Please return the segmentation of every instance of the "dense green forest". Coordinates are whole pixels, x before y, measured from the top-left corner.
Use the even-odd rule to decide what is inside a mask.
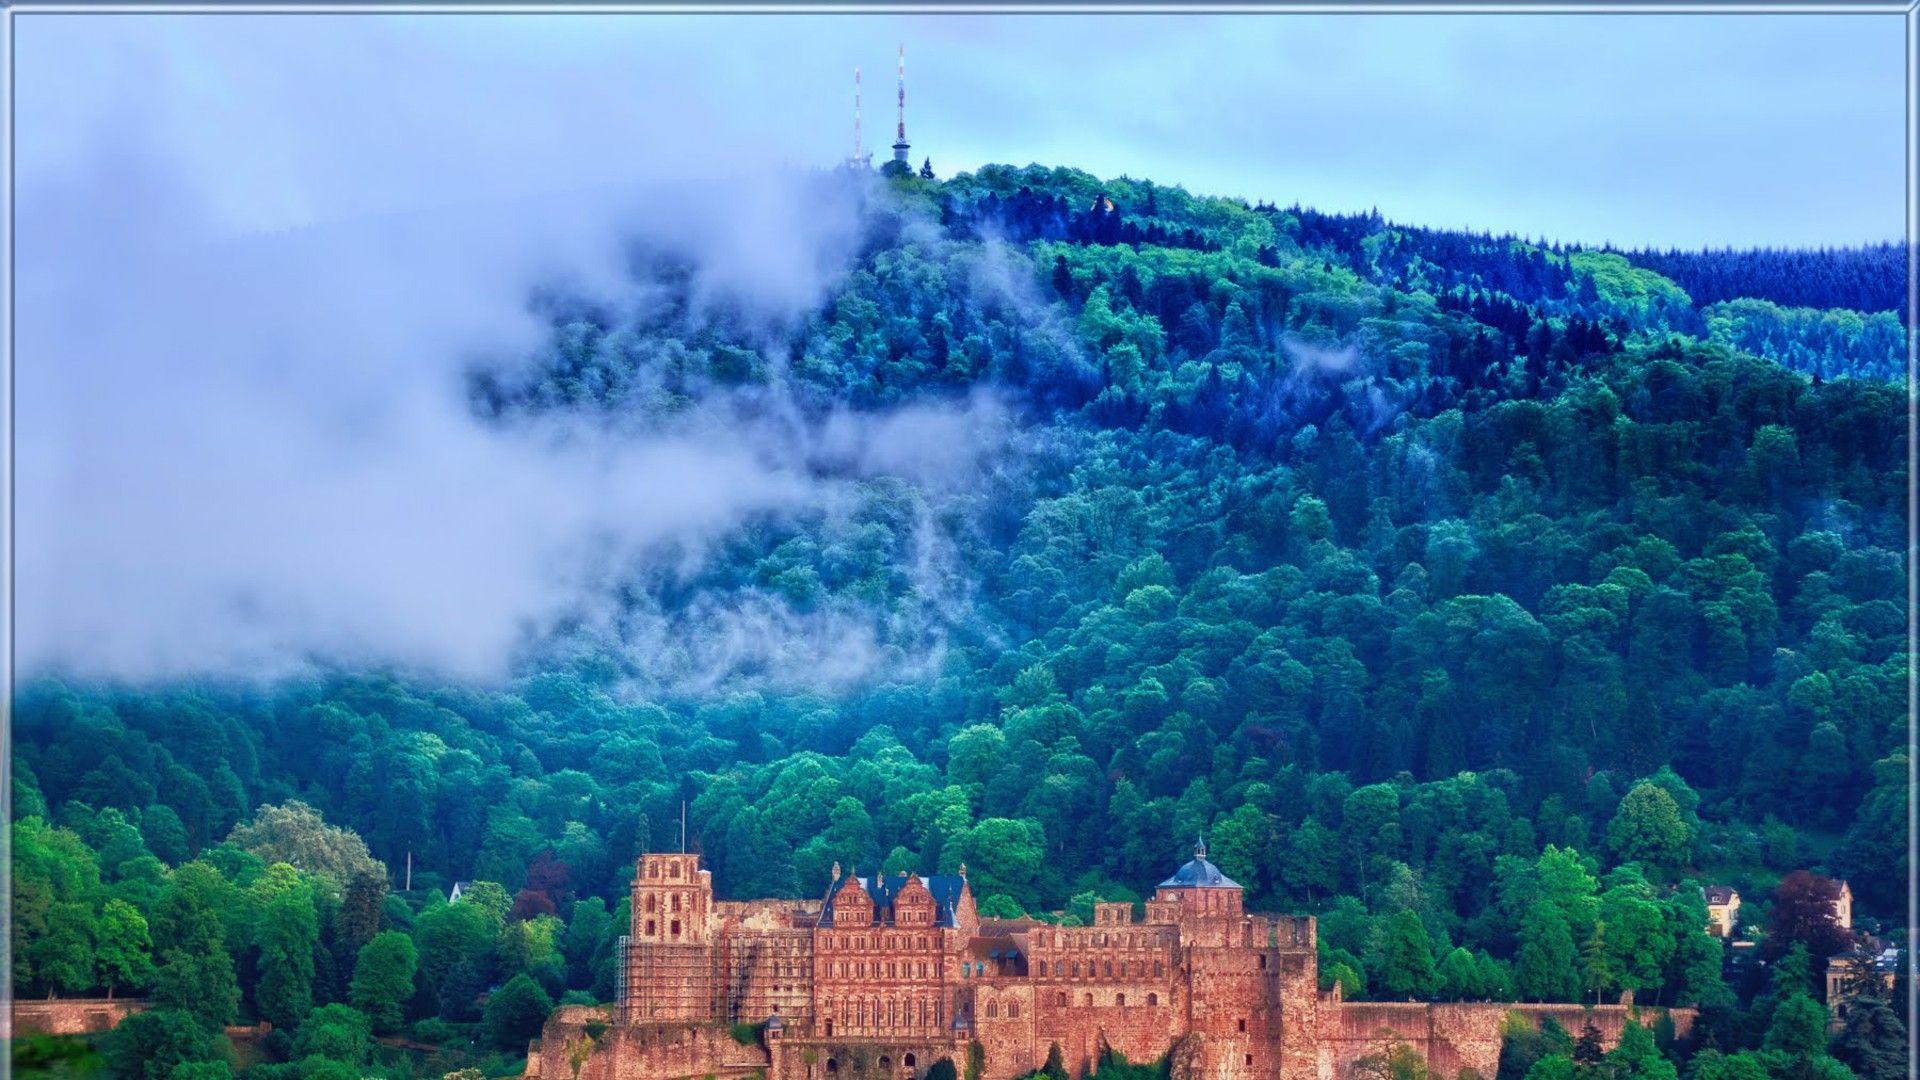
[[[1863,247],[1814,250],[1776,249],[1697,251],[1638,251],[1626,253],[1632,261],[1674,279],[1698,301],[1710,303],[1745,298],[1765,299],[1788,307],[1848,308],[1863,312],[1899,311],[1907,304],[1905,244],[1883,243]]]
[[[681,809],[724,897],[799,896],[822,891],[832,864],[948,872],[964,861],[988,912],[1083,919],[1096,899],[1140,898],[1202,833],[1254,908],[1319,913],[1323,979],[1352,997],[1637,1002],[1702,1006],[1699,1052],[1635,1043],[1603,1061],[1588,1047],[1514,1037],[1512,1080],[1584,1077],[1887,1080],[1904,1072],[1903,995],[1857,1007],[1829,1043],[1820,971],[1848,942],[1819,917],[1826,876],[1850,880],[1864,925],[1899,924],[1906,878],[1905,337],[1896,313],[1846,308],[1877,290],[1835,255],[1782,294],[1778,260],[1667,259],[1407,227],[1033,166],[936,179],[831,177],[862,202],[863,241],[823,302],[777,335],[684,289],[690,271],[655,251],[635,255],[665,290],[637,313],[543,297],[553,333],[539,354],[475,366],[467,391],[477,423],[511,426],[557,415],[647,433],[705,407],[755,419],[991,400],[1008,421],[967,484],[916,483],[909,469],[852,474],[828,454],[807,467],[843,479],[853,496],[823,511],[756,517],[692,569],[638,568],[619,586],[615,612],[529,641],[517,676],[499,686],[452,685],[405,672],[328,670],[268,685],[203,682],[133,686],[39,678],[17,698],[13,764],[14,984],[22,994],[144,993],[161,1006],[100,1041],[98,1058],[38,1044],[45,1071],[183,1080],[227,1075],[220,1027],[266,1019],[276,1029],[237,1064],[262,1079],[507,1070],[554,1000],[608,1000],[634,853],[677,843]],[[854,629],[869,657],[858,678],[810,684],[772,666],[714,664],[732,624],[709,613],[750,608],[800,625]],[[1760,964],[1732,964],[1704,929],[1704,882],[1737,886]]]

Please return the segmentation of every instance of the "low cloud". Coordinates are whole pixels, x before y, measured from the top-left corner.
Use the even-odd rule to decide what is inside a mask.
[[[1356,371],[1361,361],[1361,352],[1355,345],[1328,346],[1314,343],[1289,334],[1281,339],[1281,349],[1292,362],[1289,374],[1297,378],[1327,379],[1338,380]]]
[[[630,265],[635,240],[693,266],[692,300],[766,327],[769,342],[822,299],[858,241],[859,191],[821,174],[771,173],[700,184],[642,183],[219,240],[163,154],[139,152],[136,140],[23,197],[18,370],[17,651],[22,673],[146,680],[199,675],[274,677],[317,664],[377,665],[478,681],[502,678],[527,646],[588,614],[615,585],[663,559],[688,572],[725,536],[750,521],[830,515],[861,479],[888,474],[935,493],[965,487],[1006,422],[989,398],[808,419],[763,390],[751,405],[720,396],[668,427],[639,434],[564,416],[483,424],[470,411],[462,378],[476,358],[532,354],[547,331],[526,301],[537,288],[621,310],[644,306],[651,284]],[[625,613],[626,648],[639,658],[687,631],[680,682],[693,687],[732,677],[813,671],[830,685],[860,677],[884,652],[853,610],[801,614],[764,595],[714,595],[643,628]],[[142,213],[129,190],[154,197]]]

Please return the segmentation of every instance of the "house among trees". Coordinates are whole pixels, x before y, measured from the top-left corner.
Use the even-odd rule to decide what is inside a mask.
[[[1726,885],[1708,885],[1703,889],[1708,915],[1707,931],[1715,937],[1731,939],[1737,926],[1741,898],[1736,890]]]
[[[1831,958],[1828,962],[1825,977],[1826,998],[1832,1030],[1838,1031],[1845,1023],[1847,1012],[1855,1000],[1864,995],[1882,999],[1892,998],[1902,961],[1899,949],[1890,946],[1875,948],[1881,943],[1868,937],[1857,950]]]

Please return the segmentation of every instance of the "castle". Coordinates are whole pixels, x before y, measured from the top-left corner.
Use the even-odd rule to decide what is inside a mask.
[[[1591,1020],[1611,1042],[1627,1014],[1623,1007],[1345,1002],[1319,989],[1314,918],[1243,911],[1244,890],[1209,861],[1200,842],[1189,860],[1158,886],[1138,919],[1132,903],[1099,903],[1090,927],[980,917],[965,873],[927,876],[841,874],[839,866],[817,900],[718,901],[697,854],[647,854],[637,863],[615,1006],[611,1011],[577,1006],[555,1011],[529,1058],[528,1075],[583,1080],[766,1075],[771,1080],[851,1080],[853,1076],[919,1080],[936,1061],[949,1059],[964,1072],[970,1053],[979,1059],[981,1080],[1009,1080],[1040,1068],[1057,1045],[1070,1075],[1084,1075],[1111,1049],[1139,1063],[1171,1055],[1175,1076],[1234,1080],[1333,1080],[1400,1042],[1412,1046],[1447,1080],[1466,1068],[1490,1078],[1497,1062],[1500,1026],[1511,1011],[1554,1016],[1575,1031]],[[728,1035],[729,1024],[763,1025],[750,1045]],[[1688,1010],[1673,1010],[1682,1034],[1692,1019]]]

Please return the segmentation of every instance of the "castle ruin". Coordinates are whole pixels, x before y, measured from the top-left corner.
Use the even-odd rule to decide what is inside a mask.
[[[697,854],[647,854],[637,864],[614,1008],[566,1007],[554,1012],[529,1058],[528,1075],[555,1080],[657,1080],[763,1076],[773,1080],[918,1080],[938,1061],[949,1058],[964,1077],[970,1052],[981,1060],[980,1080],[1011,1080],[1041,1068],[1056,1045],[1071,1076],[1090,1073],[1109,1049],[1139,1063],[1170,1057],[1175,1080],[1344,1080],[1400,1043],[1415,1049],[1442,1080],[1495,1074],[1502,1025],[1510,1014],[1554,1018],[1575,1032],[1591,1021],[1610,1046],[1630,1013],[1626,1006],[1344,1002],[1319,988],[1314,918],[1243,911],[1243,889],[1208,860],[1201,843],[1191,859],[1158,886],[1138,919],[1131,903],[1098,903],[1090,927],[980,917],[965,875],[834,875],[818,900],[718,901]],[[760,1026],[751,1045],[728,1034],[735,1023]],[[1680,1035],[1691,1026],[1691,1010],[1671,1010]]]

